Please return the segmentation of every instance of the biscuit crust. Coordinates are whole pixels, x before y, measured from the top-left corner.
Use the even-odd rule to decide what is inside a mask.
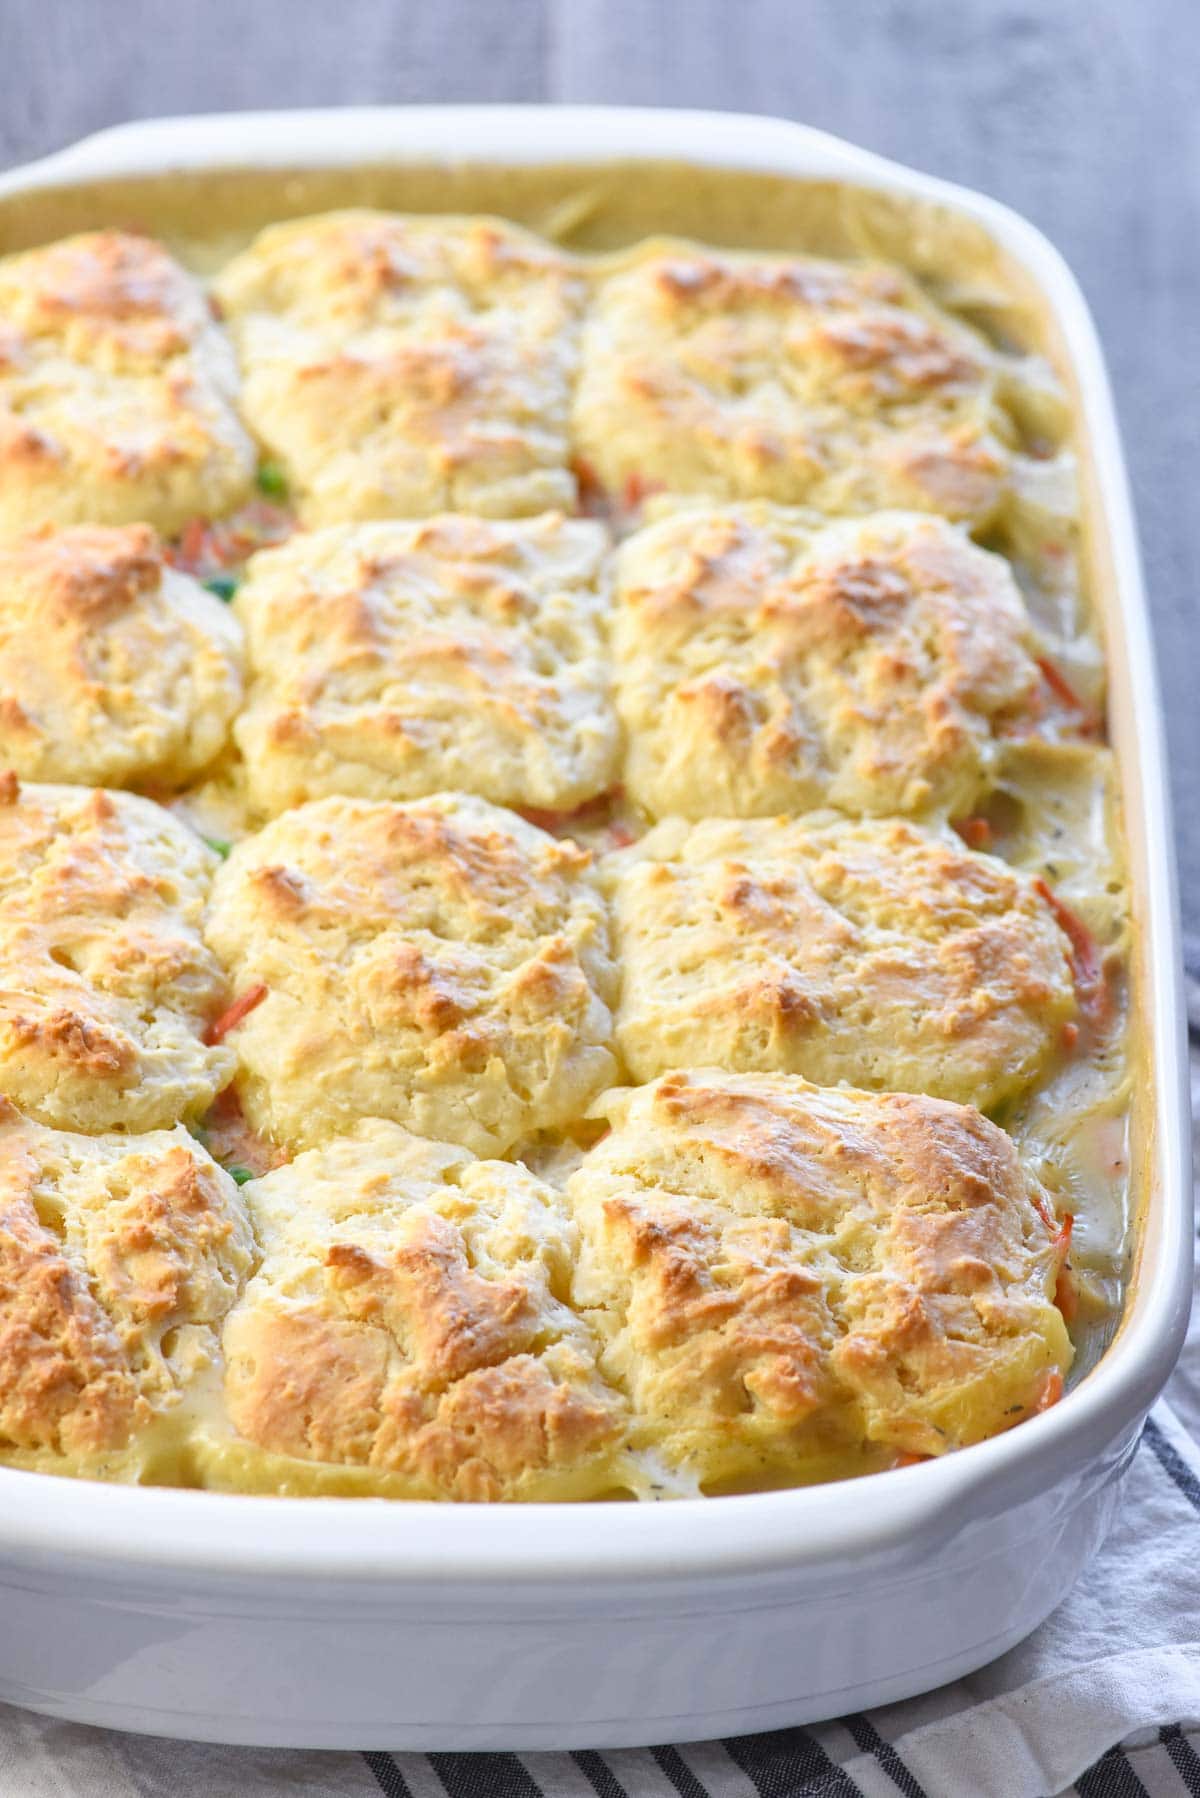
[[[155,1425],[178,1403],[188,1385],[216,1363],[219,1328],[254,1263],[254,1242],[235,1184],[182,1127],[135,1136],[86,1136],[47,1129],[21,1116],[7,1099],[0,1099],[0,1460],[127,1478],[152,1471]]]
[[[861,521],[833,521],[766,505],[674,511],[628,540],[619,553],[613,643],[617,708],[628,736],[625,781],[631,797],[652,816],[767,815],[830,804],[856,814],[966,812],[985,788],[1002,731],[1027,714],[1040,682],[1033,629],[1008,565],[942,520],[911,513],[883,513]]]
[[[490,1503],[715,1495],[866,1475],[976,1443],[1059,1401],[1074,1352],[1089,1366],[1114,1315],[1130,1156],[1124,1137],[1136,997],[1100,641],[1089,615],[1065,390],[1015,312],[988,342],[966,319],[1001,317],[983,259],[928,290],[900,267],[655,240],[578,256],[506,219],[353,209],[273,224],[204,283],[140,234],[101,229],[0,259],[0,1462],[38,1471],[236,1492]],[[565,204],[549,229],[592,242],[609,230]]]
[[[217,857],[181,823],[149,800],[125,793],[52,785],[20,785],[10,771],[0,778],[0,1089],[34,1119],[57,1128],[91,1132],[158,1129],[201,1112],[232,1075],[234,1058],[227,1048],[206,1046],[203,1032],[229,996],[222,971],[199,935],[204,901]]]
[[[195,777],[219,754],[241,697],[241,631],[225,605],[166,562],[154,532],[144,524],[119,527],[45,527],[0,545],[0,761],[24,779],[89,785],[179,787]]]
[[[573,1283],[574,1300],[606,1340],[600,1368],[631,1400],[636,1441],[708,1488],[820,1477],[830,1458],[860,1452],[864,1467],[886,1465],[895,1454],[930,1456],[982,1439],[1030,1413],[1071,1362],[1071,1343],[1053,1295],[1064,1248],[1047,1197],[1005,1134],[972,1109],[926,1098],[817,1088],[794,1077],[675,1073],[646,1087],[607,1094],[596,1109],[613,1125],[566,1185],[584,1240]]]
[[[606,863],[622,989],[616,1016],[616,1041],[624,1062],[637,1081],[686,1066],[801,1074],[822,1084],[921,1092],[991,1108],[1022,1092],[1055,1061],[1065,1026],[1078,1016],[1069,942],[1037,882],[990,856],[969,852],[952,832],[934,833],[901,821],[852,822],[829,813],[800,819],[668,821]]]
[[[367,1477],[353,1490],[400,1497],[477,1500],[598,1497],[623,1485],[624,1405],[597,1374],[592,1333],[566,1302],[577,1232],[560,1198],[519,1165],[474,1160],[460,1149],[415,1137],[395,1124],[369,1119],[348,1136],[308,1153],[243,1189],[263,1250],[263,1264],[225,1325],[226,1393],[229,1417],[241,1441],[211,1455],[210,1480],[254,1478],[254,1460],[243,1444],[283,1461],[267,1471],[272,1486],[308,1490],[305,1462],[360,1471]]]
[[[614,1074],[610,1006],[615,984],[605,913],[586,852],[478,799],[441,794],[409,805],[330,798],[295,808],[234,849],[215,881],[206,934],[240,994],[265,985],[266,995],[230,1038],[239,1058],[237,1085],[247,1118],[265,1137],[291,1148],[315,1147],[365,1115],[392,1119],[423,1135],[489,1154],[502,1153],[529,1132],[564,1126]]]
[[[234,605],[246,632],[251,680],[247,707],[235,727],[253,803],[268,816],[306,800],[336,794],[404,800],[456,788],[507,806],[570,810],[609,787],[616,776],[618,742],[603,635],[608,600],[604,572],[606,537],[598,525],[553,513],[522,523],[493,522],[460,514],[418,522],[336,526],[300,536],[254,558]]]
[[[913,281],[894,267],[724,252],[671,240],[649,240],[619,259],[600,285],[584,332],[572,430],[578,454],[611,495],[635,486],[732,499],[760,497],[787,504],[810,504],[827,513],[860,513],[887,507],[913,507],[980,524],[999,511],[1006,489],[1014,428],[999,402],[999,361],[984,340],[932,304]]]
[[[242,362],[245,415],[258,438],[284,469],[303,522],[310,525],[463,510],[504,518],[574,506],[576,484],[568,468],[567,415],[585,285],[573,260],[517,226],[488,218],[420,217],[353,209],[272,226],[222,272],[215,286]]]
[[[84,234],[0,260],[0,533],[9,534],[39,523],[150,523],[169,536],[195,516],[213,517],[232,510],[250,494],[254,471],[254,449],[234,409],[237,381],[234,354],[199,285],[157,242],[127,233],[104,231]]]

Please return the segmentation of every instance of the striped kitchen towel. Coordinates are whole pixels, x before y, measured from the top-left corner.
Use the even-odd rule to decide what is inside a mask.
[[[1200,1798],[1200,1307],[1178,1370],[1147,1426],[1129,1478],[1123,1509],[1106,1548],[1062,1606],[1027,1642],[973,1676],[920,1698],[819,1726],[730,1739],[624,1751],[526,1754],[354,1754],[224,1748],[127,1736],[42,1718],[0,1705],[0,1798],[273,1798],[300,1793],[322,1798],[661,1798],[1004,1798],[1049,1798],[1069,1792],[1084,1798]],[[1193,1113],[1200,1118],[1200,1055],[1193,1059]],[[1200,977],[1193,1027],[1200,1034]]]

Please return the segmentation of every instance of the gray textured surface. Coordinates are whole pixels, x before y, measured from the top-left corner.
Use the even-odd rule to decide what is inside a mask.
[[[1200,142],[1200,8],[1191,0],[666,0],[290,0],[0,0],[0,163],[35,155],[109,122],[161,112],[329,102],[532,99],[698,105],[771,112],[821,125],[918,166],[993,192],[1041,224],[1071,260],[1096,311],[1110,358],[1131,457],[1166,691],[1188,923],[1200,935],[1200,821],[1193,821],[1200,778],[1200,503]]]

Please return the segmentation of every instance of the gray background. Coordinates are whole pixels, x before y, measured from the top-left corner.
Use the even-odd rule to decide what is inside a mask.
[[[1200,937],[1200,826],[1192,822],[1200,780],[1200,504],[1200,0],[415,0],[0,0],[0,164],[22,160],[120,119],[177,111],[364,101],[525,100],[655,103],[771,112],[821,125],[919,167],[988,190],[1036,220],[1060,246],[1084,283],[1108,350],[1131,460],[1166,691],[1187,925]]]

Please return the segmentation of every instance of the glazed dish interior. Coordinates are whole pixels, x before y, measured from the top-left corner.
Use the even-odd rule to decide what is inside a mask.
[[[1137,1039],[1122,831],[1072,396],[1034,291],[977,226],[951,211],[839,184],[648,165],[204,173],[14,195],[0,214],[0,1462],[46,1473],[237,1492],[481,1501],[671,1499],[863,1476],[967,1448],[1052,1406],[1099,1358],[1119,1323],[1133,1231]]]

